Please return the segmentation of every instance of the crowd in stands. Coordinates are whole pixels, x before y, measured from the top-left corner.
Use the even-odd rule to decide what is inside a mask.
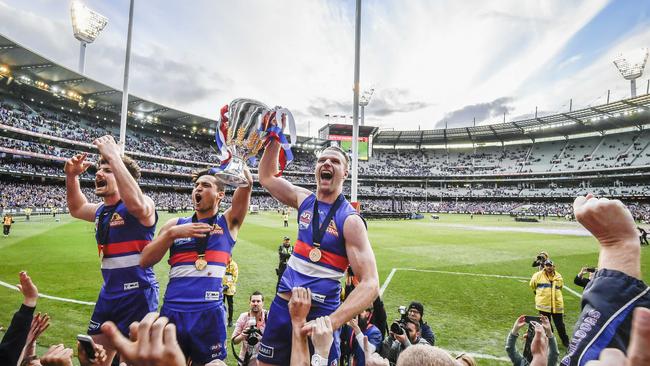
[[[385,150],[375,149],[371,160],[359,162],[360,175],[413,176],[480,175],[487,174],[550,172],[566,170],[591,170],[618,167],[650,165],[649,135],[645,131],[620,133],[611,135],[519,145],[489,146],[473,149]],[[29,105],[9,99],[0,100],[0,123],[25,130],[87,143],[100,136],[108,134],[117,135],[117,125],[97,117],[97,120],[64,110],[52,110],[39,105]],[[218,160],[209,144],[204,141],[152,133],[147,130],[128,130],[127,151],[171,158],[214,163]],[[59,156],[63,153],[52,146],[27,146],[15,141],[2,140],[2,145]],[[313,169],[313,157],[296,151],[294,161],[288,170],[306,172]],[[186,172],[181,166],[153,165],[146,166],[142,163],[143,168],[165,171]]]

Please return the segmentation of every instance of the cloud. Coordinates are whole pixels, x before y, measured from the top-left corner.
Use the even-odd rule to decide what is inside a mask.
[[[427,108],[433,105],[432,103],[408,100],[409,96],[409,92],[405,89],[392,88],[384,90],[379,90],[372,96],[369,104],[365,109],[365,117],[374,116],[383,117],[401,113],[407,113]],[[306,112],[316,116],[322,116],[326,114],[332,114],[336,115],[343,114],[352,114],[352,101],[345,102],[337,100],[332,100],[324,98],[317,98],[312,100],[311,104]]]
[[[592,74],[579,85],[574,75],[559,82],[542,74],[550,71],[545,66],[558,55],[575,34],[607,5],[607,0],[549,0],[542,2],[507,0],[500,2],[433,2],[426,0],[414,0],[406,2],[365,1],[363,11],[361,69],[362,89],[375,84],[377,91],[366,110],[366,123],[403,129],[432,128],[448,118],[450,124],[471,124],[472,120],[499,116],[504,108],[512,115],[530,113],[536,105],[548,111],[574,97],[574,108],[581,99],[593,100],[592,92],[600,88],[604,92],[618,75]],[[197,1],[190,7],[171,0],[160,0],[155,7],[145,11],[136,4],[130,86],[132,94],[191,113],[216,118],[218,107],[236,97],[248,97],[290,108],[301,121],[311,121],[311,132],[327,121],[324,114],[351,115],[354,48],[354,4],[349,2],[287,0],[280,2],[257,1],[231,2]],[[73,70],[77,67],[78,43],[71,35],[67,2],[47,0],[0,0],[0,33]],[[86,75],[112,87],[121,88],[127,15],[124,1],[87,0],[88,4],[110,18],[110,24],[87,51]],[[603,61],[568,58],[565,71],[573,61],[591,71],[590,63]],[[516,100],[507,100],[498,105],[498,96],[516,96]],[[604,68],[612,68],[610,60]],[[530,83],[532,77],[541,82]]]
[[[510,97],[503,97],[486,103],[481,103],[465,106],[457,110],[447,113],[444,117],[435,124],[439,127],[444,127],[445,123],[449,127],[458,127],[471,126],[475,117],[477,122],[480,122],[490,118],[501,116],[506,113],[514,109],[509,105],[515,100]]]
[[[574,55],[565,60],[564,60],[558,64],[557,68],[560,70],[566,67],[567,66],[572,64],[578,61],[582,58],[582,55],[580,54],[576,55]]]

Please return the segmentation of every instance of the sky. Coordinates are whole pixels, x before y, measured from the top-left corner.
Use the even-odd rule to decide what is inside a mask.
[[[362,5],[360,90],[375,89],[369,104],[365,109],[365,124],[387,129],[406,130],[459,127],[531,118],[537,108],[538,115],[551,114],[605,103],[608,89],[613,101],[630,96],[629,82],[623,79],[611,61],[619,54],[650,45],[650,1],[633,0],[498,0],[494,1],[472,0],[364,0]],[[280,105],[289,108],[295,116],[299,134],[316,136],[319,127],[327,123],[351,123],[351,119],[330,116],[351,116],[353,100],[355,0],[195,0],[191,1],[135,0],[129,93],[190,113],[216,119],[221,106],[238,97],[254,98],[271,106]],[[76,71],[80,44],[72,35],[69,0],[0,0],[0,33],[55,62]],[[109,18],[109,24],[86,52],[86,76],[121,90],[126,43],[129,0],[85,0],[86,5]],[[637,81],[639,95],[645,93],[648,74]]]

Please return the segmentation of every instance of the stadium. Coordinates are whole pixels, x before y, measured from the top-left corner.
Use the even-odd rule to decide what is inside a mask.
[[[580,316],[582,289],[571,282],[583,267],[598,266],[598,242],[575,219],[572,204],[576,197],[588,194],[623,201],[640,227],[648,229],[650,219],[650,95],[645,87],[642,93],[588,106],[514,120],[460,127],[428,129],[388,129],[366,124],[359,127],[358,187],[354,187],[360,212],[367,221],[368,235],[376,259],[380,289],[389,323],[400,317],[398,309],[416,300],[424,305],[424,318],[436,334],[436,344],[454,355],[466,352],[481,365],[504,365],[512,363],[504,351],[506,336],[519,314],[538,315],[529,281],[535,269],[530,266],[540,251],[547,251],[564,279],[564,320],[570,337]],[[15,287],[18,272],[26,270],[37,285],[40,295],[37,311],[49,313],[52,326],[38,339],[38,355],[59,342],[76,350],[76,335],[85,333],[102,281],[95,243],[95,225],[71,217],[66,203],[65,162],[76,154],[87,153],[89,162],[98,162],[99,155],[92,141],[104,135],[119,136],[123,92],[60,64],[0,34],[0,209],[14,218],[11,233],[0,241],[0,326],[7,329],[22,297]],[[193,171],[212,168],[221,160],[214,144],[217,119],[209,119],[129,94],[125,153],[141,166],[140,188],[156,205],[159,227],[171,217],[192,215]],[[255,180],[248,215],[231,256],[239,265],[238,291],[234,299],[235,315],[248,310],[249,293],[262,292],[268,309],[275,292],[278,246],[285,235],[296,240],[297,210],[289,210],[289,227],[282,227],[282,214],[288,209]],[[331,144],[352,149],[353,125],[335,121],[320,127],[317,136],[298,136],[292,147],[294,159],[282,176],[294,185],[316,191],[315,156]],[[94,166],[80,176],[82,191],[89,200],[96,200]],[[170,266],[165,259],[154,267],[163,294],[169,280]],[[343,183],[343,194],[350,199],[354,184],[350,178]],[[234,188],[227,186],[222,208],[230,205]],[[648,255],[641,258],[641,270],[650,269]],[[229,339],[227,365],[235,365]],[[558,341],[561,356],[569,349]],[[255,177],[259,169],[250,168]]]

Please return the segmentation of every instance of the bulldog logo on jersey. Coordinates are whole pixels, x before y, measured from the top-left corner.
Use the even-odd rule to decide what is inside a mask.
[[[211,231],[210,230],[210,235],[223,235],[224,233],[223,229],[218,225],[216,224],[214,224]]]
[[[112,227],[121,226],[125,224],[125,220],[123,218],[119,213],[115,212],[111,217],[109,226]]]
[[[300,215],[299,220],[299,229],[301,230],[308,229],[311,222],[312,214],[311,212],[305,211]]]
[[[327,228],[326,232],[332,235],[337,237],[339,236],[338,231],[334,222],[334,220],[331,220]]]

